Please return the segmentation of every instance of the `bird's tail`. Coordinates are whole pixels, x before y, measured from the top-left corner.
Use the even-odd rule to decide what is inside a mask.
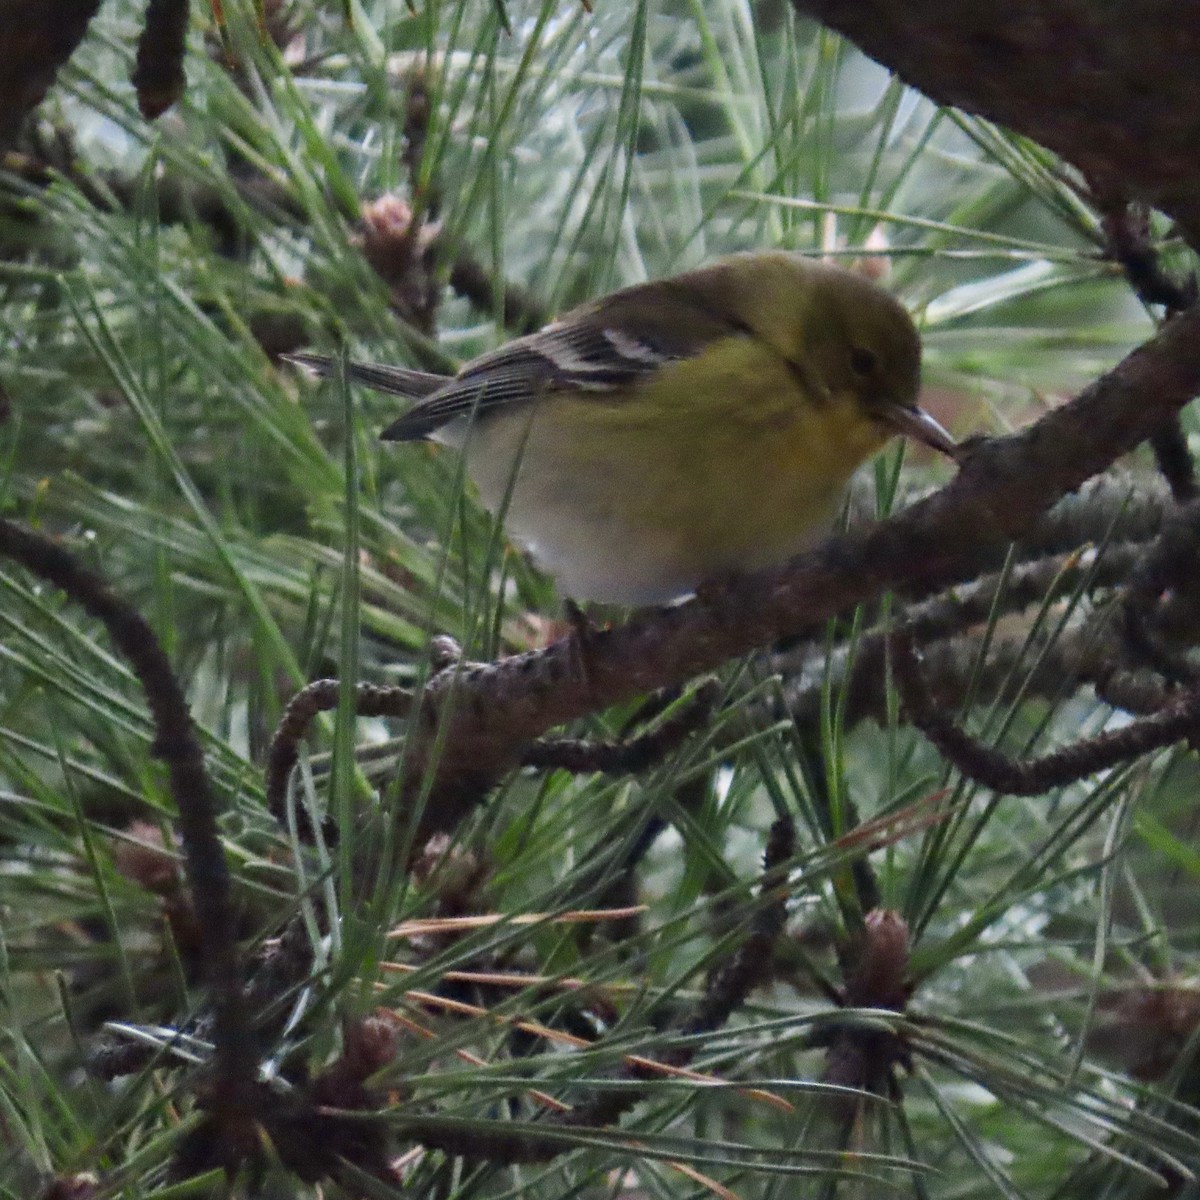
[[[447,377],[417,370],[389,365],[346,361],[346,378],[377,391],[414,399],[429,395],[447,382]],[[325,355],[302,352],[285,354],[281,356],[286,361],[309,369],[322,378],[336,376],[338,369],[338,359]]]

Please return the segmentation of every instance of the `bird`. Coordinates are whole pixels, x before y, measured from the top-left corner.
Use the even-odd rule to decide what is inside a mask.
[[[484,506],[501,516],[509,534],[555,581],[566,600],[638,607],[676,601],[712,581],[778,565],[811,546],[828,531],[854,469],[896,435],[909,436],[953,458],[959,449],[951,435],[919,405],[921,338],[907,310],[895,297],[862,275],[794,251],[768,250],[733,254],[680,274],[627,287],[573,309],[538,330],[473,359],[451,377],[394,365],[347,362],[347,379],[415,402],[380,435],[395,442],[431,440],[459,450]],[[326,378],[339,372],[338,358],[297,352],[289,360]]]

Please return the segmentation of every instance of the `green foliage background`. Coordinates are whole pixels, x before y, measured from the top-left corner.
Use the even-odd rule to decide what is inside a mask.
[[[308,382],[267,353],[302,346],[446,368],[505,339],[500,291],[484,310],[446,289],[430,335],[402,319],[359,245],[359,206],[393,192],[421,212],[436,199],[435,275],[463,256],[526,290],[543,312],[747,246],[785,246],[875,263],[922,323],[930,403],[958,434],[1013,429],[1111,364],[1152,330],[1116,269],[1101,259],[1097,219],[1053,160],[1033,145],[926,101],[777,0],[597,2],[594,13],[569,0],[265,5],[225,0],[223,27],[196,5],[182,103],[153,125],[140,119],[127,78],[141,6],[109,3],[43,109],[25,152],[55,165],[51,181],[35,180],[10,156],[0,186],[0,379],[10,398],[0,437],[6,513],[69,539],[149,616],[188,687],[209,755],[251,948],[307,911],[317,961],[311,978],[281,999],[293,1016],[268,1066],[336,1057],[343,1019],[389,1005],[436,1030],[436,1040],[407,1037],[379,1079],[399,1155],[415,1143],[414,1117],[460,1125],[533,1119],[532,1085],[572,1103],[633,1053],[654,1051],[651,1013],[688,1002],[743,930],[767,826],[782,811],[801,822],[791,924],[775,983],[697,1053],[712,1087],[660,1078],[623,1128],[546,1165],[514,1167],[413,1154],[403,1194],[426,1196],[694,1196],[713,1192],[670,1164],[682,1161],[742,1196],[1141,1196],[1200,1162],[1188,1047],[1154,1086],[1135,1080],[1095,1037],[1121,987],[1192,974],[1198,861],[1189,839],[1197,767],[1179,750],[1035,800],[998,799],[960,783],[912,730],[846,722],[831,683],[815,737],[762,713],[781,686],[761,661],[729,666],[720,716],[677,755],[636,780],[520,774],[456,834],[457,861],[482,863],[471,906],[510,917],[582,906],[652,813],[670,822],[643,870],[641,930],[624,939],[551,925],[496,927],[414,948],[382,932],[445,901],[445,874],[418,883],[396,868],[412,819],[387,786],[333,852],[310,854],[263,810],[263,747],[291,692],[318,674],[414,685],[427,676],[429,634],[449,632],[477,659],[537,645],[560,610],[552,590],[473,506],[452,455],[376,443],[394,401]],[[23,1197],[51,1175],[98,1169],[104,1196],[219,1195],[222,1183],[167,1184],[170,1152],[190,1108],[178,1070],[100,1083],[80,1067],[103,1020],[135,1025],[151,1041],[196,1002],[151,893],[117,869],[115,848],[169,829],[171,810],[140,695],[98,628],[22,572],[0,570],[0,997],[0,1188]],[[873,855],[884,901],[910,923],[919,988],[901,1026],[917,1049],[901,1105],[870,1104],[848,1133],[830,1118],[814,1036],[831,1009],[811,977],[838,978],[830,947],[858,919],[834,833],[897,810],[948,786],[953,818]],[[999,632],[1025,645],[1005,689],[972,710],[971,727],[1017,753],[1100,729],[1113,714],[1089,694],[1026,697],[1022,682],[1059,631],[1106,601],[1085,580]],[[493,1019],[458,1020],[413,1006],[405,992],[480,963],[586,983],[602,995],[611,1029],[588,1051],[542,1042],[521,1058],[498,1017],[554,1021],[562,994],[534,986],[485,997]],[[299,800],[346,816],[395,770],[404,729],[342,715],[324,725],[297,787]],[[890,453],[864,474],[864,503],[884,513],[904,489],[943,479],[947,469]],[[406,95],[419,74],[432,113],[416,177],[405,160]],[[350,1169],[325,1195],[400,1195]],[[278,1166],[264,1184],[270,1195],[317,1195]],[[629,713],[599,713],[582,733],[614,735]],[[311,917],[314,894],[341,918],[324,937]],[[790,1113],[738,1090],[753,1086],[789,1100]],[[817,812],[825,795],[844,824],[830,832]]]

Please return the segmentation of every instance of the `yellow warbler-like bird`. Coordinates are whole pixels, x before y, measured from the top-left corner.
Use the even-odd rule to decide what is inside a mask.
[[[786,251],[737,254],[670,278],[632,286],[575,309],[542,329],[470,361],[452,378],[389,365],[347,364],[349,379],[418,401],[381,435],[390,441],[432,439],[460,450],[485,506],[502,513],[508,531],[573,599],[636,605],[674,600],[712,577],[779,564],[815,541],[835,515],[844,486],[857,466],[895,434],[906,434],[952,456],[957,448],[948,433],[917,405],[921,343],[901,303],[860,275]],[[336,359],[299,353],[290,359],[326,375],[336,372]]]

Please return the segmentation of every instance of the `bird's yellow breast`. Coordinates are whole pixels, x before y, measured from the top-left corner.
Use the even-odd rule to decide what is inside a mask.
[[[784,359],[754,340],[738,337],[696,358],[670,364],[635,389],[612,394],[550,393],[533,404],[498,412],[481,421],[466,442],[469,469],[487,506],[498,510],[508,494],[507,528],[575,598],[631,604],[661,602],[689,592],[706,578],[780,563],[814,541],[835,513],[845,484],[856,467],[887,439],[880,426],[868,418],[853,395],[811,396]]]

